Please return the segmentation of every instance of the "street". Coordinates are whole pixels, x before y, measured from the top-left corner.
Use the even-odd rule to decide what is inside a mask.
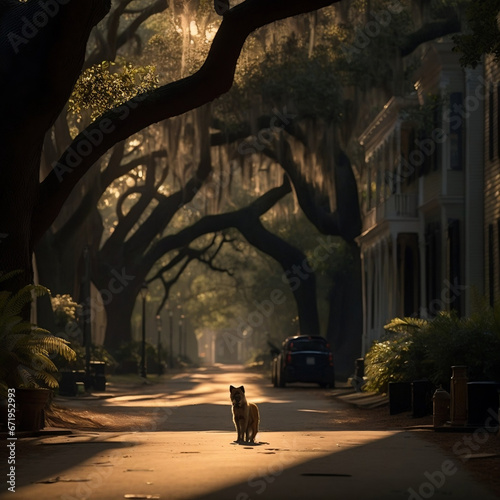
[[[18,440],[14,495],[4,485],[0,498],[62,500],[85,499],[230,499],[234,500],[328,498],[351,499],[417,499],[421,498],[486,499],[495,498],[438,449],[411,433],[402,431],[339,430],[335,423],[337,412],[342,412],[343,404],[327,397],[327,391],[313,386],[293,386],[281,389],[273,388],[268,380],[253,372],[247,372],[236,366],[216,366],[178,375],[163,384],[148,385],[126,394],[71,402],[72,407],[79,406],[106,412],[114,430],[110,432],[86,431]],[[244,385],[248,400],[260,406],[261,423],[255,445],[236,445],[229,398],[229,385]],[[6,473],[7,463],[2,461],[2,474]]]

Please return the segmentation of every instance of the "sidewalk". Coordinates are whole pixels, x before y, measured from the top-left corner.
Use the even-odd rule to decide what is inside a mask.
[[[388,395],[363,392],[355,392],[353,389],[346,385],[345,387],[339,388],[332,391],[332,396],[344,402],[359,408],[371,409],[385,406],[389,404]]]

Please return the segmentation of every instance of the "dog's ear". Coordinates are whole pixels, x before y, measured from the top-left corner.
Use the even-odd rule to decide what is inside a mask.
[[[232,391],[233,393],[234,388],[235,389],[231,384],[229,389],[231,393]]]
[[[242,386],[238,389],[241,389],[242,393],[246,393],[245,392],[244,386]]]

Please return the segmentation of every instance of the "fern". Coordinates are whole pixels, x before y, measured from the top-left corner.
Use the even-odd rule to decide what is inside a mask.
[[[419,330],[426,327],[428,323],[428,321],[420,318],[407,317],[403,318],[396,318],[392,319],[389,323],[384,326],[385,330],[396,333],[409,333],[412,331]]]
[[[40,296],[49,292],[47,288],[40,285],[27,285],[16,293],[5,291],[0,292],[0,393],[6,395],[8,387],[43,387],[54,388],[58,387],[58,382],[54,375],[58,370],[51,358],[58,355],[69,361],[75,360],[76,356],[75,352],[69,347],[69,342],[23,319],[21,313],[31,302],[34,296]],[[20,272],[16,271],[0,276],[0,282],[6,281]]]
[[[10,298],[7,302],[4,307],[4,313],[7,317],[12,316],[19,315],[25,306],[31,303],[33,294],[37,297],[43,296],[50,291],[48,289],[40,285],[27,285],[20,290]]]

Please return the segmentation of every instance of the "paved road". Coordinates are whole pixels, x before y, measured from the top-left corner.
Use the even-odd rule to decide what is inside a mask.
[[[431,498],[490,500],[494,498],[437,448],[409,433],[400,431],[342,431],[335,427],[336,412],[342,412],[342,404],[326,398],[322,389],[303,387],[276,389],[258,375],[245,372],[236,367],[199,369],[188,375],[180,375],[163,385],[155,385],[106,399],[80,401],[89,408],[106,407],[107,411],[115,413],[119,432],[79,432],[64,436],[54,436],[18,441],[16,461],[16,491],[13,495],[4,484],[0,498],[54,500],[94,499],[113,500],[133,498],[240,500],[257,499],[410,499]],[[249,400],[258,404],[261,412],[261,429],[255,446],[237,445],[234,441],[236,435],[231,420],[228,389],[230,384],[238,386],[244,384]],[[144,414],[146,419],[123,418],[118,415]],[[1,463],[1,474],[5,478],[7,464]]]

